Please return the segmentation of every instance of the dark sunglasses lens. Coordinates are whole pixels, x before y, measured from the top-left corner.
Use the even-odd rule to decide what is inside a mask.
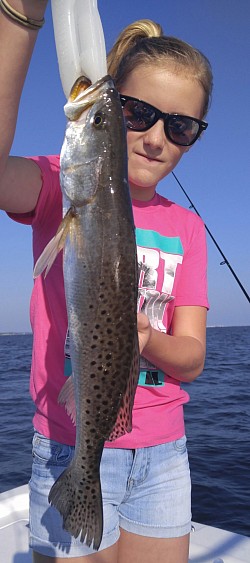
[[[196,139],[199,133],[200,128],[198,123],[192,119],[188,117],[180,116],[169,116],[166,121],[165,127],[167,131],[169,138],[175,143],[184,146],[188,146],[192,144]]]
[[[134,130],[141,131],[145,130],[149,128],[154,124],[155,118],[155,113],[152,108],[148,106],[144,103],[139,101],[133,100],[127,100],[123,106],[123,111],[127,127]]]

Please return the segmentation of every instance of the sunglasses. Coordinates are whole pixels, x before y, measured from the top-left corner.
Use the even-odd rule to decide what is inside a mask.
[[[208,123],[192,117],[173,113],[165,113],[151,105],[141,100],[125,95],[120,95],[121,104],[123,108],[123,111],[127,128],[136,131],[145,131],[151,128],[159,119],[163,119],[164,123],[164,129],[166,137],[174,144],[182,146],[192,146],[204,130],[206,130]]]

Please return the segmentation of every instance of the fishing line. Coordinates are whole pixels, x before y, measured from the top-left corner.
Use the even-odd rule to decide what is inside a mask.
[[[205,228],[216,247],[220,253],[223,259],[223,261],[219,263],[222,265],[226,264],[231,272],[242,291],[249,302],[250,302],[250,298],[246,290],[239,279],[228,260],[214,237],[209,229],[205,223]],[[201,216],[197,209],[185,190],[181,183],[173,171],[172,173],[176,181],[183,192],[190,203],[190,208],[193,208],[196,213],[200,218]]]

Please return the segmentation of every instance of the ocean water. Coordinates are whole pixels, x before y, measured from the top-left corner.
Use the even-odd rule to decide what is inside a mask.
[[[207,329],[207,356],[204,372],[194,383],[184,385],[190,395],[190,401],[185,407],[186,429],[192,478],[192,504],[193,520],[250,536],[250,327],[222,327]],[[29,479],[31,462],[32,419],[34,408],[29,395],[29,374],[31,359],[32,336],[28,334],[8,335],[0,334],[0,414],[1,418],[0,431],[0,492],[26,483]]]

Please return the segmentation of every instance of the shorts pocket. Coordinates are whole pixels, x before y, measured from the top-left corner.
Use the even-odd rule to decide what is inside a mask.
[[[61,444],[45,437],[40,434],[35,433],[33,439],[32,452],[33,460],[33,464],[49,467],[57,466],[58,467],[67,467],[71,460],[73,456],[74,452],[74,448],[70,446]]]

